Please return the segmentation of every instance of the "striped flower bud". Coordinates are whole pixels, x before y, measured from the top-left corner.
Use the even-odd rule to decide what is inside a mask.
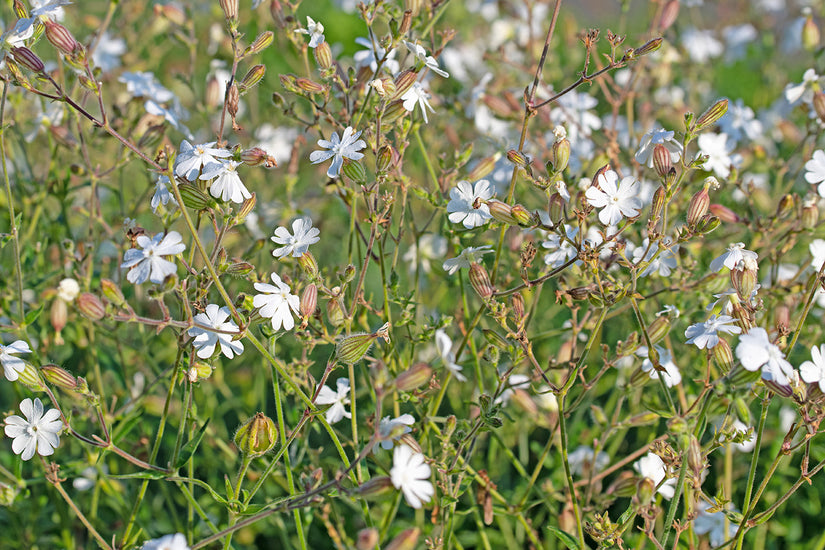
[[[316,284],[311,283],[307,285],[302,293],[300,300],[300,305],[299,310],[302,317],[307,319],[313,316],[317,308],[317,296],[318,294]]]
[[[429,381],[432,375],[432,368],[425,363],[416,363],[408,369],[396,376],[395,385],[398,391],[405,392],[415,389],[423,385]]]
[[[756,260],[751,257],[743,257],[734,267],[730,272],[730,277],[732,285],[737,292],[741,300],[747,301],[756,287],[757,279],[758,264]]]
[[[383,548],[386,550],[414,550],[416,547],[418,539],[420,535],[420,529],[416,527],[417,528],[410,528],[403,531],[398,535],[388,544]]]
[[[481,265],[475,262],[471,264],[468,277],[470,281],[471,285],[481,298],[485,300],[489,299],[494,294],[494,289],[492,285],[488,274],[485,268]]]
[[[318,275],[319,271],[317,262],[311,252],[307,251],[297,259],[299,264],[303,270],[311,279],[315,279]]]
[[[494,199],[485,200],[478,198],[473,205],[474,208],[479,208],[481,204],[486,204],[492,217],[498,221],[510,225],[518,225],[519,223],[513,214],[513,207],[501,201]]]
[[[314,50],[314,55],[317,65],[324,71],[333,67],[333,56],[329,44],[325,41],[315,47]]]
[[[507,151],[507,159],[512,163],[519,167],[523,168],[527,167],[530,163],[529,158],[523,153],[513,149]]]
[[[647,55],[654,52],[660,48],[663,42],[663,38],[659,37],[651,40],[647,42],[641,46],[633,50],[634,56],[637,57]]]
[[[525,308],[525,302],[523,296],[517,292],[510,296],[510,303],[513,316],[514,319],[519,326],[524,322],[526,313]]]
[[[511,212],[512,217],[516,220],[517,224],[521,226],[528,226],[532,225],[533,221],[533,217],[532,213],[527,210],[523,205],[517,204],[512,207]]]
[[[398,75],[394,81],[396,89],[395,93],[392,99],[397,99],[404,95],[413,85],[416,81],[418,76],[416,72],[409,70],[405,70]]]
[[[258,84],[263,78],[267,69],[263,64],[258,64],[249,69],[249,70],[241,81],[239,88],[240,88],[239,92],[246,92],[250,89]]]
[[[18,376],[17,381],[28,387],[31,390],[37,392],[46,391],[46,387],[40,374],[34,366],[27,362],[25,362],[23,371],[18,372]]]
[[[55,364],[48,364],[41,367],[41,373],[46,381],[62,389],[72,391],[76,389],[78,384],[77,380],[71,373]]]
[[[390,103],[385,109],[383,113],[382,120],[383,123],[388,125],[393,124],[399,119],[407,115],[408,111],[405,109],[401,100],[397,100]]]
[[[372,333],[365,333],[355,334],[342,338],[338,343],[336,347],[336,359],[346,364],[354,364],[361,360],[367,353],[372,346],[375,340],[382,338],[389,343],[389,323],[386,323],[376,331]]]
[[[357,161],[346,161],[340,171],[348,178],[357,184],[365,184],[367,180],[366,171],[363,165]]]
[[[379,477],[374,477],[359,486],[356,491],[359,496],[370,498],[380,497],[389,493],[395,490],[390,478],[387,476],[377,476]]]
[[[258,166],[263,164],[267,168],[277,167],[277,161],[264,150],[259,147],[252,147],[254,148],[247,149],[242,152],[240,156],[242,162],[249,166]]]
[[[101,301],[96,295],[87,292],[79,295],[76,302],[77,307],[81,314],[85,317],[92,320],[99,320],[103,318],[106,312],[104,304]]]
[[[725,339],[720,338],[717,344],[713,348],[713,357],[714,361],[719,367],[723,374],[729,373],[734,363],[732,349]]]
[[[710,204],[709,199],[708,186],[706,183],[701,190],[694,194],[690,201],[687,213],[687,224],[692,227],[695,227],[696,225],[707,212]]]
[[[105,298],[111,302],[115,307],[120,308],[126,304],[124,295],[118,286],[110,280],[106,279],[102,279],[100,284],[102,292]]]
[[[662,340],[666,336],[670,329],[671,322],[668,316],[662,315],[656,318],[648,327],[648,334],[651,343],[656,343]]]
[[[779,219],[783,219],[788,217],[795,209],[795,196],[792,194],[786,194],[780,199],[775,213],[775,217]]]
[[[49,42],[62,53],[67,56],[72,56],[79,51],[82,47],[67,28],[47,18],[43,22],[45,26],[45,33]]]
[[[391,145],[387,144],[379,149],[376,159],[376,169],[379,174],[385,174],[392,170],[398,163],[399,159],[399,154]]]
[[[44,63],[35,53],[28,48],[24,47],[12,47],[12,53],[15,61],[32,71],[38,73],[42,72],[44,69]]]
[[[197,187],[189,183],[184,183],[182,184],[178,184],[178,189],[185,206],[197,210],[203,210],[207,209],[211,201],[207,195]]]
[[[553,145],[553,156],[554,170],[557,172],[562,172],[567,168],[570,157],[570,142],[565,138],[556,141]]]
[[[239,0],[219,0],[220,5],[222,9],[227,20],[236,20],[238,13],[238,8]]]
[[[813,196],[805,199],[802,206],[801,217],[802,226],[807,229],[813,229],[818,223],[819,212],[817,204],[819,197]]]
[[[258,413],[238,429],[234,437],[235,444],[242,453],[251,458],[258,457],[266,453],[274,447],[278,440],[278,433],[273,420],[262,413]]]
[[[271,31],[265,31],[256,37],[255,41],[246,49],[245,54],[256,54],[261,52],[272,44],[274,40],[274,33]]]
[[[657,144],[654,148],[653,153],[653,165],[656,172],[661,178],[665,178],[669,173],[673,167],[670,153],[665,146],[661,144]]]
[[[494,170],[497,159],[497,155],[484,157],[467,176],[467,181],[476,181],[483,179]]]
[[[724,223],[739,223],[745,221],[729,208],[720,204],[711,204],[709,207],[710,212],[717,217]]]
[[[696,121],[692,129],[695,132],[700,132],[716,123],[728,110],[728,99],[720,99],[704,112]]]
[[[658,31],[662,33],[672,26],[672,25],[676,20],[678,15],[680,4],[679,0],[669,0],[663,7],[658,23]]]

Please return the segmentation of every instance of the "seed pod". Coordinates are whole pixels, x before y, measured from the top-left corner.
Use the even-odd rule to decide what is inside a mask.
[[[227,93],[226,102],[227,111],[229,112],[230,116],[234,118],[237,115],[239,107],[239,90],[237,84],[233,82],[229,89]]]
[[[263,455],[274,447],[278,439],[278,433],[273,421],[262,413],[258,413],[239,428],[234,437],[234,441],[239,450],[244,454],[252,458]]]
[[[737,292],[741,300],[745,301],[749,299],[753,291],[756,287],[757,281],[757,274],[758,266],[757,261],[750,257],[745,257],[738,262],[730,272],[730,277],[732,285]]]
[[[363,165],[357,161],[346,161],[341,170],[344,175],[358,185],[365,184],[367,180],[366,171]]]

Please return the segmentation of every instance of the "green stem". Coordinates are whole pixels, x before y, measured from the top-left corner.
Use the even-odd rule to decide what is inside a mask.
[[[762,401],[762,408],[759,423],[757,429],[755,446],[752,455],[745,495],[742,508],[743,512],[743,516],[735,536],[737,550],[741,550],[744,537],[746,531],[745,526],[749,517],[752,513],[757,499],[751,501],[751,497],[753,489],[762,437],[766,421],[767,414],[771,399],[772,394],[769,393]],[[764,478],[769,479],[770,475]]]

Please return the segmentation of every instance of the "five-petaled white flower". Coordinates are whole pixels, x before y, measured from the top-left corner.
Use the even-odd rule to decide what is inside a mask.
[[[708,534],[711,546],[717,547],[724,543],[728,538],[733,537],[738,527],[737,523],[731,521],[727,521],[724,511],[720,510],[713,512],[709,512],[711,505],[704,501],[700,501],[698,505],[698,515],[693,523],[694,532],[698,535]],[[725,528],[726,522],[728,525],[728,530],[726,535]]]
[[[172,205],[177,205],[177,201],[167,187],[171,183],[166,175],[160,175],[155,184],[155,191],[151,199],[150,204],[154,213],[156,214],[160,205],[166,205],[171,201]]]
[[[403,41],[408,50],[415,56],[416,60],[437,74],[448,79],[449,75],[446,71],[439,68],[438,62],[433,56],[429,56],[425,48],[419,44],[406,41]]]
[[[151,238],[145,235],[138,236],[135,243],[143,249],[134,248],[127,251],[124,256],[124,260],[120,268],[131,268],[127,275],[127,280],[135,284],[141,284],[147,280],[159,284],[163,282],[166,277],[176,272],[176,267],[174,262],[164,259],[163,256],[170,256],[178,254],[184,251],[186,247],[182,242],[182,236],[177,231],[171,231],[165,235],[160,233]]]
[[[704,164],[703,169],[709,171],[713,171],[715,175],[722,178],[729,177],[731,165],[735,165],[739,163],[740,158],[731,156],[736,144],[728,140],[728,136],[724,133],[714,134],[707,133],[700,135],[697,141],[701,154],[709,156]]]
[[[401,445],[395,448],[393,458],[393,466],[390,471],[390,477],[395,488],[401,490],[407,503],[414,508],[421,508],[423,504],[429,502],[434,494],[434,488],[429,479],[431,471],[429,466],[425,462],[425,455],[416,452],[407,445]]]
[[[759,255],[752,251],[745,249],[744,243],[731,243],[724,253],[712,261],[710,265],[710,270],[714,272],[718,272],[724,267],[732,269],[742,260],[747,257],[757,261]]]
[[[356,161],[362,159],[365,154],[358,152],[367,146],[364,140],[358,139],[362,131],[354,132],[353,128],[348,126],[344,131],[342,137],[339,139],[337,132],[333,132],[330,140],[321,139],[317,141],[317,145],[327,150],[313,151],[310,155],[310,161],[314,164],[318,164],[332,158],[332,162],[327,172],[327,176],[331,178],[338,177],[345,158]]]
[[[381,440],[373,446],[373,452],[377,452],[379,446],[384,449],[392,449],[395,441],[403,435],[412,431],[411,428],[415,421],[414,417],[410,414],[405,413],[395,419],[388,416],[383,417],[379,423],[378,432]]]
[[[176,159],[175,166],[175,174],[191,181],[196,180],[201,169],[205,169],[211,165],[221,165],[220,158],[225,158],[229,157],[233,154],[225,149],[214,147],[216,142],[195,145],[191,145],[187,140],[183,140],[180,147],[180,151]]]
[[[32,353],[28,343],[22,340],[18,340],[8,345],[4,345],[0,344],[0,362],[4,370],[5,377],[10,381],[16,381],[18,378],[18,373],[22,373],[25,368],[25,361],[15,354]]]
[[[173,534],[175,535],[170,534],[156,539],[149,540],[142,546],[141,550],[190,550],[184,535],[180,533]]]
[[[570,260],[578,256],[578,250],[574,244],[578,231],[578,227],[567,226],[565,229],[566,238],[563,239],[561,236],[555,233],[549,235],[547,240],[542,243],[542,247],[551,250],[544,257],[544,263],[554,269],[561,267]],[[578,261],[575,263],[579,264],[582,262]]]
[[[274,284],[260,283],[254,283],[254,289],[261,293],[254,296],[253,301],[254,307],[258,308],[262,317],[271,319],[273,329],[279,331],[283,325],[284,330],[291,330],[294,326],[293,312],[298,315],[300,306],[300,300],[298,296],[292,294],[288,285],[282,281],[277,274],[272,273],[271,278]]]
[[[639,148],[635,155],[635,159],[640,164],[652,168],[653,166],[653,152],[656,145],[661,144],[668,150],[672,162],[678,162],[682,152],[682,144],[675,140],[673,131],[666,131],[662,128],[654,129],[647,133],[641,138]]]
[[[422,273],[429,273],[431,270],[431,261],[439,259],[445,255],[447,248],[447,239],[440,235],[429,233],[420,236],[417,242],[413,242],[402,257],[404,261],[408,262],[410,271],[414,273],[419,267]]]
[[[232,321],[226,321],[230,316],[230,311],[228,307],[221,307],[215,304],[208,304],[205,313],[200,313],[195,316],[194,321],[203,326],[196,326],[189,329],[188,334],[194,338],[193,344],[197,352],[197,356],[203,359],[211,357],[218,343],[220,343],[221,352],[231,360],[235,355],[239,355],[245,350],[242,341],[232,341],[232,333],[238,333],[239,327]],[[217,330],[222,332],[213,332]]]
[[[270,239],[275,243],[283,246],[272,251],[272,255],[277,258],[281,258],[290,254],[294,257],[300,257],[307,252],[309,246],[320,241],[319,237],[320,231],[316,228],[312,227],[312,221],[308,218],[300,218],[293,221],[292,226],[293,234],[289,233],[288,229],[282,226],[275,229],[274,236]]]
[[[569,453],[568,460],[572,475],[587,476],[591,473],[601,472],[610,462],[610,458],[608,454],[600,451],[594,458],[594,451],[591,447],[584,445],[579,445],[573,452]]]
[[[308,45],[311,48],[315,48],[325,41],[324,31],[325,31],[323,24],[319,22],[314,21],[311,17],[307,16],[307,24],[306,28],[300,28],[295,30],[296,33],[305,34],[310,36],[310,41]]]
[[[467,380],[465,376],[461,373],[463,367],[457,364],[455,354],[452,350],[452,341],[443,329],[438,329],[435,333],[435,337],[436,347],[444,365],[453,375],[456,379],[462,382]]]
[[[204,167],[202,174],[199,179],[208,181],[214,179],[210,186],[210,193],[213,197],[218,198],[224,201],[229,201],[240,204],[252,196],[243,183],[236,169],[242,163],[232,160],[228,160],[218,163],[214,163]]]
[[[352,418],[351,412],[345,411],[345,405],[351,404],[348,395],[350,391],[350,387],[349,380],[345,378],[338,378],[336,382],[337,391],[334,391],[327,386],[322,387],[316,401],[316,405],[333,405],[325,411],[325,417],[328,423],[333,424],[345,417]]]
[[[714,314],[709,317],[705,322],[695,324],[688,327],[685,332],[685,337],[688,338],[686,344],[694,344],[700,349],[711,349],[719,343],[719,337],[716,332],[724,332],[730,334],[740,334],[741,328],[734,324],[736,320],[732,317],[728,315],[724,315],[718,316]]]
[[[127,92],[134,97],[143,97],[152,98],[155,102],[163,103],[172,100],[175,96],[171,91],[167,89],[158,82],[153,73],[149,72],[125,72],[118,78],[119,82],[127,84]]]
[[[659,346],[653,346],[658,353],[659,359],[659,363],[665,370],[662,374],[667,387],[672,387],[681,383],[681,374],[677,366],[673,361],[672,355],[670,351]],[[654,367],[652,362],[649,358],[649,352],[647,346],[639,346],[636,352],[638,356],[645,358],[641,368],[642,372],[649,372],[650,379],[658,379],[658,372]]]
[[[602,223],[609,226],[618,224],[624,217],[634,217],[639,215],[642,202],[638,196],[639,190],[639,183],[631,176],[625,177],[618,183],[619,175],[614,171],[608,170],[598,176],[598,187],[594,186],[589,187],[585,193],[586,198],[591,206],[602,209],[599,213],[599,218]]]
[[[412,112],[417,104],[419,106],[425,123],[428,123],[427,110],[428,108],[432,113],[436,113],[428,101],[430,95],[421,83],[416,82],[400,97],[403,102],[403,106],[408,112]]]
[[[442,267],[447,273],[451,275],[461,268],[469,268],[472,263],[479,263],[483,255],[492,252],[492,245],[483,245],[479,247],[468,247],[462,250],[460,254],[454,258],[445,260]]]
[[[53,408],[44,413],[44,405],[38,397],[33,400],[27,397],[20,404],[20,409],[26,418],[24,419],[17,415],[11,415],[5,419],[5,433],[7,437],[13,438],[12,449],[15,454],[21,454],[22,460],[30,460],[36,452],[42,456],[51,456],[59,443],[59,433],[64,426],[58,410]]]
[[[806,171],[805,175],[805,179],[808,183],[815,184],[819,184],[817,189],[818,193],[821,197],[825,197],[825,151],[821,150],[816,150],[813,154],[812,159],[806,162],[805,167]]]
[[[803,362],[799,368],[800,376],[805,383],[814,384],[818,384],[821,391],[825,392],[825,344],[811,347],[811,360]]]
[[[652,453],[649,453],[634,463],[634,469],[643,477],[649,479],[658,487],[657,492],[661,494],[665,499],[670,499],[675,495],[676,478],[670,478],[662,483],[666,476],[667,472],[666,466],[660,457]]]
[[[793,367],[785,358],[784,354],[776,345],[771,342],[765,329],[760,327],[753,328],[747,333],[740,336],[735,352],[743,367],[749,371],[755,371],[761,368],[763,379],[772,381],[781,386],[787,386],[794,371]]]
[[[487,180],[481,179],[473,185],[466,181],[459,181],[456,186],[450,192],[450,200],[447,206],[448,218],[451,223],[463,223],[465,228],[470,229],[483,225],[492,217],[486,204],[480,203],[476,209],[474,203],[478,200],[484,201],[494,197],[494,188]]]

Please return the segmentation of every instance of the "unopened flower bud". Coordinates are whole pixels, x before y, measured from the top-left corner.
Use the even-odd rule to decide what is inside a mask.
[[[252,458],[260,456],[266,453],[274,447],[278,439],[278,433],[274,421],[262,413],[258,413],[239,428],[234,437],[235,444],[242,453]]]
[[[398,535],[388,544],[384,546],[384,550],[415,550],[420,533],[420,529],[416,527],[404,530]]]
[[[20,0],[14,0],[13,4],[13,8],[16,15],[18,19],[26,19],[30,17],[29,12],[27,8],[24,3]]]
[[[371,527],[363,529],[358,532],[356,546],[357,550],[373,550],[377,545],[380,539],[379,533],[377,529]],[[371,480],[366,483],[369,483]]]
[[[326,307],[328,320],[333,326],[338,327],[342,325],[344,321],[344,314],[341,305],[337,299],[333,299],[328,301]]]
[[[785,194],[779,201],[775,215],[776,218],[781,219],[788,217],[795,209],[795,196],[792,194]]]
[[[477,205],[474,202],[473,207],[477,208],[482,204],[486,204],[492,217],[498,221],[510,225],[518,225],[519,223],[513,214],[513,207],[501,201],[495,199],[491,199],[484,201],[481,199],[476,199]]]
[[[790,310],[787,304],[779,304],[775,309],[774,313],[775,317],[775,325],[780,331],[784,331],[789,329],[790,325]]]
[[[409,70],[404,70],[394,80],[396,89],[393,99],[397,99],[404,95],[413,85],[416,81],[418,76],[416,72]]]
[[[691,434],[687,450],[687,464],[695,480],[701,480],[703,472],[706,466],[700,443],[695,436]]]
[[[307,251],[298,258],[298,262],[301,267],[306,274],[312,279],[316,278],[319,272],[317,263],[314,257],[311,252]]]
[[[211,377],[214,369],[211,365],[197,360],[192,367],[187,372],[187,377],[190,383],[195,383],[201,380],[205,380]]]
[[[483,179],[494,170],[497,159],[497,155],[486,157],[479,162],[467,176],[467,181],[477,181]]]
[[[405,109],[401,100],[396,100],[389,104],[384,110],[382,118],[382,123],[387,124],[394,124],[399,119],[407,115],[408,111]]]
[[[652,479],[644,477],[638,481],[636,485],[636,500],[643,505],[650,503],[655,492],[656,485]]]
[[[725,339],[720,338],[717,344],[712,348],[714,361],[719,367],[723,374],[730,372],[734,362],[733,354],[730,346]]]
[[[187,21],[187,17],[181,7],[175,3],[167,3],[169,4],[155,5],[155,15],[161,15],[172,23],[178,26],[184,26]]]
[[[653,153],[653,165],[656,172],[661,178],[665,178],[673,167],[672,163],[671,154],[665,146],[661,144],[657,144],[654,148]]]
[[[107,279],[101,279],[101,289],[105,298],[111,302],[115,307],[120,308],[126,304],[125,299],[119,287],[113,282]]]
[[[314,55],[316,62],[321,69],[324,70],[330,69],[333,65],[333,58],[330,45],[325,41],[315,47],[314,50]]]
[[[385,174],[392,170],[397,164],[399,156],[397,151],[391,145],[387,144],[380,148],[376,157],[376,169],[379,174]]]
[[[696,121],[692,130],[695,132],[699,132],[715,124],[728,110],[728,99],[721,99],[716,102],[701,115]]]
[[[391,480],[388,476],[379,476],[372,478],[366,482],[361,484],[356,490],[358,495],[367,498],[373,498],[385,495],[395,490]]]
[[[471,264],[468,277],[472,286],[482,299],[487,300],[493,295],[494,289],[492,285],[488,274],[485,268],[481,265],[475,262]]]
[[[405,392],[418,388],[429,381],[432,375],[432,370],[426,363],[417,363],[398,375],[395,381],[395,384],[398,391]]]
[[[67,321],[67,315],[68,315],[66,302],[60,299],[55,299],[52,303],[50,314],[50,318],[51,324],[55,331],[59,334],[66,325]]]
[[[256,37],[255,41],[246,49],[245,53],[252,54],[256,54],[261,52],[272,44],[274,40],[274,33],[271,31],[265,31]]]
[[[342,338],[338,343],[336,347],[336,359],[346,364],[354,364],[361,360],[367,353],[376,339],[382,338],[389,342],[389,336],[388,332],[389,326],[389,322],[380,327],[376,332],[355,334]]]
[[[567,168],[570,157],[570,142],[565,138],[556,141],[553,145],[553,161],[554,165],[553,167],[556,172],[562,172]]]
[[[267,168],[272,168],[277,166],[276,160],[265,151],[259,147],[252,147],[254,148],[247,149],[242,152],[240,158],[247,166],[258,166],[263,164]]]
[[[740,299],[744,301],[748,300],[756,287],[757,281],[757,275],[758,265],[756,260],[751,257],[746,256],[738,262],[730,272],[730,277],[732,285],[739,295]]]
[[[357,161],[346,161],[340,171],[348,178],[358,185],[365,184],[367,180],[366,171],[363,165]]]
[[[566,203],[563,196],[558,193],[554,193],[550,198],[548,214],[553,225],[557,225],[563,221],[565,217]]]
[[[527,167],[530,163],[529,158],[523,153],[513,149],[507,151],[507,157],[509,161],[519,167],[523,168]]]
[[[812,229],[817,225],[819,213],[817,202],[818,202],[816,197],[810,197],[812,198],[804,200],[801,215],[802,226],[807,229]]]
[[[701,234],[705,234],[711,232],[717,228],[721,223],[719,219],[711,214],[707,214],[697,223],[696,228],[697,233]]]
[[[33,365],[27,362],[24,362],[24,368],[20,373],[19,371],[17,381],[28,387],[31,390],[37,392],[44,391],[47,389],[39,372]]]
[[[238,0],[219,0],[220,5],[222,9],[227,20],[236,20],[238,13]]]
[[[239,107],[239,90],[237,84],[233,82],[229,89],[227,93],[226,102],[227,111],[229,112],[230,116],[234,118],[237,115]]]
[[[528,226],[532,225],[533,221],[533,217],[532,213],[527,210],[523,205],[517,204],[512,207],[511,212],[512,216],[520,226]]]
[[[306,319],[313,316],[317,308],[317,288],[315,284],[311,283],[305,287],[300,299],[300,306],[299,310],[302,317]]]
[[[812,15],[809,14],[806,19],[803,25],[801,40],[804,48],[809,51],[814,51],[818,47],[820,40],[820,32],[817,25],[814,21]]]
[[[573,287],[564,292],[574,301],[579,301],[588,299],[591,293],[590,291],[590,287]]]
[[[185,206],[197,210],[205,210],[210,205],[210,198],[196,186],[189,183],[185,183],[181,184],[178,184],[178,189]]]
[[[658,32],[665,32],[676,20],[678,15],[680,4],[679,0],[669,0],[664,6],[661,13],[658,24]]]
[[[710,203],[709,200],[708,186],[706,183],[701,190],[693,195],[689,204],[687,215],[687,223],[689,227],[694,227],[708,211]]]
[[[663,186],[659,186],[654,193],[652,200],[649,221],[652,224],[656,222],[661,216],[663,211],[666,198],[666,192]]]
[[[263,64],[258,64],[249,69],[245,76],[242,79],[239,87],[241,91],[246,92],[250,89],[258,84],[263,78],[267,69]]]
[[[93,320],[100,320],[106,315],[105,307],[101,301],[96,295],[89,293],[82,293],[77,299],[77,307],[81,314],[87,318]]]
[[[510,346],[506,339],[497,332],[491,329],[482,329],[483,335],[488,342],[492,345],[499,349],[503,350],[507,350]]]
[[[666,336],[670,329],[671,322],[668,316],[663,315],[657,317],[648,327],[648,334],[651,343],[656,343],[662,340]]]
[[[279,77],[282,86],[288,91],[294,93],[299,93],[300,90],[297,84],[297,76],[290,74],[280,74]]]
[[[15,61],[32,71],[38,73],[42,72],[44,69],[44,62],[32,51],[26,47],[13,47],[11,51]]]
[[[327,87],[320,83],[315,82],[307,78],[300,77],[296,79],[296,84],[299,90],[313,94],[323,94],[327,91]]]
[[[660,48],[663,42],[663,38],[659,37],[651,40],[647,42],[641,46],[633,50],[635,58],[636,57],[647,55],[654,52]]]
[[[709,208],[710,212],[717,217],[723,222],[728,223],[739,223],[743,221],[738,215],[729,208],[720,204],[711,204]]]
[[[72,56],[79,51],[82,47],[67,28],[60,24],[55,22],[50,19],[46,18],[43,22],[45,26],[45,33],[49,42],[62,53],[67,56]]]
[[[76,389],[78,384],[76,378],[66,370],[54,364],[48,364],[41,367],[41,373],[46,381],[62,389],[72,391]]]

